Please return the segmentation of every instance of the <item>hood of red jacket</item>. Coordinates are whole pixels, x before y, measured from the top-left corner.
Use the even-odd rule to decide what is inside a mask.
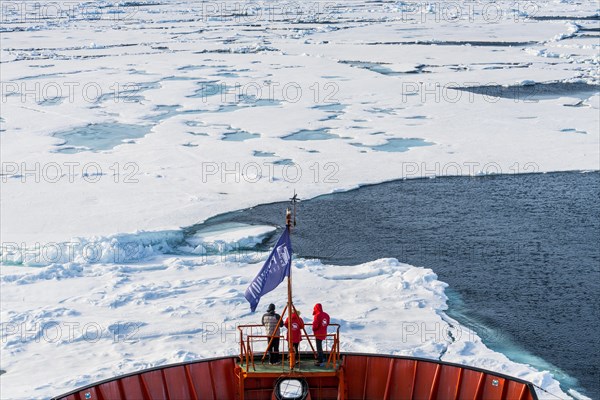
[[[315,315],[323,311],[322,306],[320,303],[315,304],[313,314],[314,315]]]

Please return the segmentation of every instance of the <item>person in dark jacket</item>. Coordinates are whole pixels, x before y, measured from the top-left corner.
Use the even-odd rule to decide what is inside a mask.
[[[272,366],[280,363],[279,345],[280,343],[280,329],[277,325],[281,317],[280,315],[275,312],[275,305],[271,303],[267,308],[267,312],[263,315],[262,320],[263,327],[265,325],[266,334],[272,337],[271,345],[268,349],[269,353],[269,362]]]
[[[296,365],[300,362],[299,351],[299,344],[301,340],[302,332],[304,326],[304,322],[300,316],[300,311],[296,310],[291,316],[291,321],[289,321],[289,318],[286,318],[284,325],[287,329],[291,329],[291,333],[292,345],[294,349],[296,361]]]
[[[330,323],[330,316],[324,312],[321,304],[317,303],[314,307],[313,314],[314,317],[312,325],[313,332],[315,336],[316,340],[317,354],[317,359],[314,365],[322,365],[325,361],[325,356],[323,350],[322,342],[326,339],[327,335],[327,328]]]

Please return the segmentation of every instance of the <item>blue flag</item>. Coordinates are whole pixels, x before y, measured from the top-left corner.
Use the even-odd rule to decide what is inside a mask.
[[[289,276],[291,266],[292,250],[289,230],[285,229],[263,266],[257,275],[246,290],[245,297],[249,302],[253,313],[256,309],[261,297],[274,289],[283,281],[285,277]]]

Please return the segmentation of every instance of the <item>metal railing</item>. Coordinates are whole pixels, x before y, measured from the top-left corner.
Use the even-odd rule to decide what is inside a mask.
[[[289,362],[290,356],[290,347],[286,335],[273,336],[264,334],[264,326],[259,324],[252,324],[248,325],[239,325],[237,328],[239,332],[239,341],[240,345],[239,362],[244,366],[248,372],[250,368],[256,372],[256,361],[255,343],[266,343],[266,349],[257,354],[263,353],[260,361],[263,365],[268,355],[269,346],[273,338],[279,338],[279,342],[282,348],[279,352],[281,359],[281,365],[282,369],[286,369],[286,355]],[[340,324],[330,324],[326,337],[323,341],[323,352],[328,354],[325,368],[336,368],[340,359]],[[315,361],[317,357],[317,353],[313,345],[314,340],[316,339],[315,335],[309,335],[303,329],[303,338],[307,339],[311,348]],[[328,332],[335,328],[334,332]]]

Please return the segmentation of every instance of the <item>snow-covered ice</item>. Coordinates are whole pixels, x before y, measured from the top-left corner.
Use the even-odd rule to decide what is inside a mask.
[[[49,397],[87,383],[152,366],[207,357],[237,354],[239,347],[236,325],[257,322],[269,303],[274,302],[281,310],[286,302],[287,291],[284,284],[262,299],[257,313],[251,314],[244,293],[267,254],[251,253],[237,254],[233,252],[214,256],[158,256],[133,264],[56,264],[46,267],[4,267],[1,285],[3,295],[2,368],[8,372],[2,375],[2,396],[8,398]],[[337,324],[341,325],[342,351],[411,355],[467,364],[508,374],[531,381],[551,392],[566,397],[550,373],[537,371],[529,366],[515,363],[486,347],[477,334],[446,315],[445,284],[429,269],[403,264],[394,259],[382,259],[356,266],[330,266],[316,260],[296,259],[293,266],[295,306],[307,316],[315,302],[322,302]],[[31,377],[31,371],[36,371],[35,383]],[[42,364],[53,368],[39,368]]]
[[[493,6],[475,3],[464,9],[435,2],[314,2],[291,5],[287,2],[190,2],[69,4],[69,8],[33,6],[17,1],[3,7],[2,48],[2,227],[3,241],[29,244],[144,230],[171,230],[205,220],[215,214],[287,198],[293,186],[306,198],[368,183],[430,175],[462,175],[598,169],[598,45],[592,37],[597,6],[594,2],[547,1],[527,3],[495,2]],[[586,91],[567,90],[560,96],[536,97],[552,83],[593,85]],[[511,88],[512,97],[479,94],[455,89],[492,86]],[[403,147],[405,139],[421,145]],[[268,153],[274,157],[256,157]]]
[[[198,230],[192,235],[186,239],[186,243],[194,247],[192,252],[198,254],[210,254],[211,250],[221,253],[234,250],[252,249],[265,240],[277,229],[271,226],[261,226],[236,223],[229,223],[227,224],[219,224],[203,229]]]

